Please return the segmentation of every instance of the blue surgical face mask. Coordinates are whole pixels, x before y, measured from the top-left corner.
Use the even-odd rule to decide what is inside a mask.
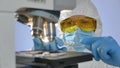
[[[76,51],[81,51],[85,49],[85,47],[83,47],[83,46],[80,42],[81,39],[85,38],[92,37],[94,32],[92,32],[86,33],[80,30],[80,28],[79,28],[73,33],[68,33],[63,35],[63,38],[65,42],[66,42],[68,46],[72,46],[72,48]]]

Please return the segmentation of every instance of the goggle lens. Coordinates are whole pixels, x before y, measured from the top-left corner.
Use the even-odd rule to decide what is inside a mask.
[[[60,22],[60,27],[62,32],[67,33],[71,33],[75,32],[77,28],[79,28],[84,32],[94,32],[96,30],[96,26],[97,22],[96,24],[96,19],[89,17],[81,15],[74,15],[76,16],[72,16]]]

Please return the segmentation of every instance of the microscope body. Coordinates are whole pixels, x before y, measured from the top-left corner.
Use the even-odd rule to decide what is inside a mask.
[[[28,13],[32,15],[33,19],[33,24],[32,28],[33,32],[33,36],[36,38],[40,38],[42,40],[43,44],[46,44],[51,42],[54,41],[56,34],[56,28],[55,24],[57,23],[59,19],[60,11],[56,11],[52,10],[53,11],[49,10],[33,10],[35,11]]]
[[[0,0],[0,30],[1,28],[0,32],[1,30],[0,35],[0,68],[14,68],[16,67],[15,64],[16,66],[15,61],[15,24],[16,20],[15,15],[19,13],[17,11],[21,10],[20,11],[22,12],[19,12],[25,14],[27,13],[23,11],[30,8],[39,10],[41,9],[54,10],[58,10],[58,11],[66,9],[73,9],[75,6],[75,2],[76,4],[75,0]]]

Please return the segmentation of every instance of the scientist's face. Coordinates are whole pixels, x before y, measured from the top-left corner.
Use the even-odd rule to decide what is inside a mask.
[[[85,38],[92,37],[96,29],[96,20],[92,18],[86,16],[78,15],[77,16],[73,16],[62,21],[60,24],[61,29],[64,34],[63,33],[63,38],[65,42],[65,44],[69,45],[80,46],[81,46],[80,41],[81,39]]]

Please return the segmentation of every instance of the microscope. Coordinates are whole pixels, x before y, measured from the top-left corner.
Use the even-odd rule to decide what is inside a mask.
[[[26,25],[30,26],[32,30],[32,36],[35,38],[40,38],[43,44],[46,44],[51,42],[54,41],[54,40],[56,36],[56,29],[55,25],[58,21],[59,20],[60,10],[53,10],[39,9],[28,8],[26,9],[25,7],[24,9],[20,9],[16,12],[18,13],[17,16],[18,21],[23,24]],[[29,20],[30,18],[31,20],[32,21]],[[31,23],[31,25],[28,24]]]
[[[1,30],[0,41],[0,68],[15,68],[15,66],[18,68],[25,68],[20,66],[18,66],[15,64],[29,65],[34,68],[78,68],[78,64],[77,63],[88,61],[92,60],[92,56],[90,53],[76,52],[67,52],[58,54],[59,53],[52,54],[51,54],[52,56],[49,55],[40,57],[39,54],[40,56],[42,52],[40,51],[31,51],[23,52],[25,51],[15,53],[14,38],[14,25],[16,20],[15,17],[17,15],[24,15],[33,19],[33,36],[37,38],[41,38],[43,43],[48,43],[54,40],[56,35],[55,26],[55,25],[58,21],[60,15],[60,11],[63,10],[70,10],[74,9],[76,4],[76,0],[9,0],[11,1],[5,0],[1,0],[0,3],[0,22],[3,22],[1,23],[0,24],[0,28],[5,30]],[[57,57],[56,54],[58,55]],[[6,50],[7,48],[7,52]],[[5,26],[7,27],[4,27]],[[6,42],[8,43],[5,43]]]

